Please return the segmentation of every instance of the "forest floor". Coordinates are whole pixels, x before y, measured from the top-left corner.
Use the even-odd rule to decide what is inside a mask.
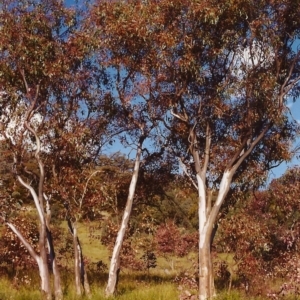
[[[192,278],[191,274],[195,272],[194,268],[197,257],[197,253],[189,253],[186,257],[164,256],[157,256],[157,267],[148,271],[134,271],[127,269],[121,270],[117,295],[110,299],[127,300],[174,300],[179,299],[184,300],[197,299],[196,281],[192,282],[186,282]],[[107,269],[99,270],[95,268],[97,262],[102,261],[105,265],[109,266],[109,251],[100,241],[101,231],[96,224],[82,224],[78,223],[78,230],[79,236],[83,250],[83,254],[88,260],[88,273],[91,286],[92,296],[88,298],[84,296],[79,298],[75,293],[73,275],[72,247],[68,259],[61,264],[68,268],[62,268],[62,278],[64,297],[65,300],[73,300],[82,299],[101,300],[107,299],[104,294],[105,286],[107,279]],[[41,299],[41,295],[39,291],[39,285],[38,268],[29,270],[22,270],[16,274],[12,273],[9,275],[2,272],[0,275],[0,300],[37,300]],[[270,298],[256,297],[251,297],[240,291],[234,289],[229,293],[221,288],[215,300],[237,300],[241,299],[258,300],[270,300]],[[223,258],[221,254],[220,258],[233,268],[235,267],[231,254]],[[61,227],[68,237],[67,225],[62,222]],[[290,298],[283,298],[296,300],[297,298],[294,297]],[[141,257],[141,253],[137,253],[137,257]],[[223,284],[225,290],[227,283]],[[184,286],[188,283],[189,287]]]
[[[95,278],[92,287],[92,294],[90,298],[85,296],[79,297],[75,294],[75,291],[70,281],[68,286],[65,286],[64,291],[64,300],[112,300],[176,300],[182,299],[186,300],[191,299],[196,299],[198,297],[192,298],[192,295],[188,296],[188,295],[180,292],[176,284],[169,282],[145,282],[139,280],[135,280],[131,277],[124,280],[119,286],[117,295],[114,297],[106,298],[104,294],[104,288],[106,287],[101,284],[97,285]],[[0,300],[41,300],[41,295],[36,284],[31,284],[21,283],[18,287],[15,283],[1,277],[0,282]],[[234,290],[229,293],[223,291],[219,292],[215,300],[241,300],[245,299],[254,300],[266,300],[271,298],[255,297],[247,296],[240,292]],[[296,298],[283,298],[285,299],[296,300],[300,298]]]

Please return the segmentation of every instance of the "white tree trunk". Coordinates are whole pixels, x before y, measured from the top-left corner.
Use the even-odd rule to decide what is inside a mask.
[[[55,300],[60,300],[63,298],[63,294],[61,285],[61,281],[59,269],[57,263],[56,256],[54,248],[52,234],[50,228],[51,213],[51,209],[48,197],[44,195],[46,202],[46,226],[47,226],[46,230],[48,246],[49,254],[51,262],[54,279],[54,290]]]
[[[40,139],[33,127],[31,127],[30,120],[33,115],[35,105],[37,100],[38,90],[36,96],[33,100],[27,112],[26,117],[24,122],[24,126],[28,132],[32,133],[35,138],[36,146],[35,157],[39,167],[39,177],[38,192],[28,183],[24,181],[22,177],[18,174],[16,174],[18,180],[31,194],[35,204],[39,219],[39,250],[40,254],[35,258],[38,264],[41,280],[41,288],[44,295],[46,299],[51,299],[51,289],[49,272],[48,263],[48,259],[46,246],[47,236],[47,223],[44,210],[44,196],[43,192],[45,175],[43,162],[40,157],[41,145]],[[28,87],[26,81],[24,76],[24,82],[27,89]],[[14,158],[15,163],[18,163],[16,156]],[[22,241],[25,246],[24,242],[24,237]],[[19,239],[21,237],[18,235]],[[37,89],[39,88],[37,85]]]
[[[67,214],[67,220],[68,226],[73,238],[74,258],[74,267],[75,283],[76,293],[78,296],[82,295],[82,286],[83,288],[85,293],[88,298],[90,297],[91,293],[87,275],[83,258],[82,250],[77,232],[77,230],[76,226],[71,220],[69,216]]]
[[[51,293],[51,289],[49,277],[49,273],[47,261],[47,254],[44,247],[41,248],[41,239],[40,242],[40,256],[38,255],[29,243],[23,236],[19,231],[13,224],[9,222],[5,222],[6,224],[16,235],[28,251],[29,253],[36,262],[38,266],[41,280],[41,290],[47,300],[51,300],[52,298]],[[43,230],[40,230],[40,234],[41,232]]]
[[[214,283],[213,274],[213,267],[211,255],[211,245],[213,229],[215,223],[221,206],[225,199],[230,187],[232,175],[232,172],[226,170],[223,175],[218,194],[216,201],[208,215],[207,214],[206,205],[201,202],[206,201],[205,189],[205,185],[200,176],[197,176],[198,181],[199,195],[199,300],[203,300],[212,299],[215,295]]]
[[[61,284],[60,274],[55,255],[55,253],[52,260],[52,265],[54,280],[54,288],[55,300],[59,300],[63,299],[63,294]]]
[[[48,268],[47,261],[45,262],[41,255],[38,259],[39,272],[41,280],[41,288],[43,295],[45,299],[50,300],[52,299],[50,282],[49,277],[49,272]]]
[[[80,243],[79,238],[76,230],[76,243],[78,251],[79,263],[79,267],[81,283],[83,287],[85,294],[89,299],[91,295],[90,287],[88,279],[84,261],[81,244]]]
[[[129,189],[129,192],[126,205],[121,223],[120,229],[119,229],[112,256],[110,265],[108,282],[106,288],[105,292],[107,297],[113,295],[116,291],[118,279],[119,270],[120,266],[120,254],[126,230],[129,220],[132,209],[133,200],[137,182],[140,164],[141,150],[141,143],[139,143],[136,155],[134,169]]]
[[[76,293],[79,297],[82,293],[81,287],[81,283],[80,260],[80,255],[78,250],[77,239],[77,228],[73,227],[73,238],[74,256],[74,264],[75,282]]]

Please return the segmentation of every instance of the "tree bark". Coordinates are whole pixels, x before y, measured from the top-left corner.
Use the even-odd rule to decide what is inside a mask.
[[[108,281],[105,292],[107,297],[112,296],[116,292],[118,280],[118,276],[120,269],[120,254],[122,246],[129,220],[132,208],[133,200],[137,182],[140,164],[142,142],[143,138],[140,138],[136,155],[134,169],[129,189],[129,192],[126,205],[121,223],[120,229],[119,229],[111,260],[109,272],[109,276]]]
[[[78,249],[77,240],[77,229],[73,227],[73,237],[74,255],[74,266],[75,282],[76,294],[80,296],[82,293],[81,286],[81,282],[80,261],[80,257]]]
[[[67,218],[68,226],[73,238],[74,258],[74,266],[75,284],[76,292],[78,296],[82,295],[82,286],[84,290],[84,291],[88,298],[89,298],[91,294],[90,287],[88,280],[87,273],[85,267],[81,246],[77,232],[77,228],[76,227],[72,222],[69,215],[67,215]]]
[[[80,296],[82,295],[81,282],[81,273],[80,266],[81,268],[80,261],[80,257],[78,249],[78,245],[77,241],[78,241],[77,233],[77,229],[72,222],[67,210],[67,217],[66,215],[67,221],[67,223],[71,234],[73,238],[74,259],[74,267],[75,285],[76,293],[79,297]]]
[[[46,224],[43,222],[40,226],[39,244],[39,248],[40,254],[38,262],[40,271],[40,272],[42,291],[45,291],[45,298],[48,300],[48,299],[52,299],[51,290],[50,279],[48,263],[48,259],[46,247],[46,238],[47,240],[46,231]]]
[[[47,236],[47,222],[44,209],[44,196],[43,192],[45,175],[44,166],[42,160],[40,156],[41,146],[41,142],[39,137],[36,131],[30,123],[32,117],[35,111],[37,100],[39,93],[39,84],[36,87],[36,93],[35,97],[31,99],[31,103],[27,111],[24,123],[24,128],[34,136],[36,145],[35,158],[38,164],[39,168],[39,180],[37,192],[29,183],[25,182],[21,176],[17,172],[16,175],[17,179],[31,194],[35,204],[37,210],[39,221],[39,249],[40,255],[34,254],[34,250],[30,251],[31,254],[36,261],[39,267],[39,271],[41,279],[41,289],[44,296],[47,300],[52,299],[51,290],[48,262],[48,258],[46,246]],[[27,249],[32,248],[18,231],[14,228],[13,232],[14,231]],[[23,77],[24,83],[27,91],[29,92],[28,85],[23,70],[21,73]],[[14,160],[15,164],[19,163],[15,155]],[[9,226],[12,230],[13,227]]]
[[[79,257],[80,275],[81,283],[83,287],[85,294],[89,299],[91,295],[90,288],[90,287],[86,270],[85,266],[84,259],[82,251],[81,242],[80,244],[79,238],[76,231],[76,241]]]
[[[211,276],[211,261],[210,248],[208,244],[204,242],[204,245],[199,245],[199,299],[202,300],[210,299],[212,295]]]
[[[84,265],[84,261],[83,263],[83,270],[84,274],[83,275],[83,279],[84,289],[86,294],[89,299],[91,296],[90,284],[89,283],[87,274],[86,269]]]
[[[43,294],[43,298],[47,299],[45,300],[50,300],[52,299],[50,282],[49,273],[47,262],[46,260],[45,262],[45,253],[43,253],[38,259],[39,272],[41,280],[41,289]]]
[[[51,213],[51,209],[48,197],[44,195],[46,202],[46,232],[47,236],[48,248],[51,264],[52,269],[54,278],[54,290],[55,300],[60,300],[63,298],[63,294],[61,285],[61,281],[59,269],[57,263],[56,256],[54,248],[52,234],[50,228]]]
[[[52,235],[52,234],[48,227],[47,230],[47,238],[49,253],[51,264],[52,269],[54,278],[54,288],[55,300],[61,300],[63,297],[62,289],[61,285],[61,281],[59,269],[57,263],[53,242]]]
[[[38,214],[40,223],[39,234],[39,246],[40,256],[34,257],[38,265],[41,279],[41,289],[44,294],[46,299],[52,299],[51,292],[50,278],[49,274],[48,261],[46,246],[47,233],[47,229],[44,211],[43,209],[41,197],[39,197],[31,185],[25,182],[21,177],[22,176],[17,175],[17,178],[22,185],[29,190],[33,198]],[[20,238],[20,232],[18,235],[17,231],[13,230],[25,246],[27,248],[26,244],[24,244],[25,240]],[[10,226],[11,230],[13,228]]]
[[[43,297],[48,300],[52,299],[50,282],[48,265],[47,262],[47,254],[45,248],[45,244],[44,246],[42,242],[43,240],[43,233],[42,235],[42,239],[40,236],[39,245],[40,251],[40,255],[38,255],[32,247],[15,226],[11,223],[4,220],[6,224],[16,235],[23,244],[29,253],[37,263],[39,269],[39,273],[41,281],[41,292],[43,293]],[[42,225],[40,229],[40,235],[42,232]]]
[[[212,299],[215,295],[214,281],[213,270],[213,265],[211,255],[211,246],[214,234],[214,228],[220,208],[225,199],[230,187],[232,176],[232,172],[225,170],[223,177],[220,184],[220,187],[216,201],[208,215],[206,213],[206,206],[201,202],[207,199],[202,189],[206,190],[204,183],[200,177],[200,175],[198,179],[199,195],[199,300],[203,300]]]

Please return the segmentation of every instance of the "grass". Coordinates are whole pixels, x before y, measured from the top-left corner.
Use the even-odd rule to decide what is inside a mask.
[[[216,300],[245,300],[243,299],[252,300],[262,300],[265,298],[259,297],[252,297],[245,295],[245,294],[238,291],[232,291],[230,292],[224,291],[220,293],[219,293],[215,299]]]
[[[88,259],[92,262],[97,262],[101,260],[107,264],[109,261],[108,259],[110,254],[106,247],[102,245],[99,239],[91,238],[90,237],[90,231],[89,227],[95,224],[93,223],[86,223],[88,224],[81,223],[77,223],[78,236],[82,247],[83,253],[84,256],[89,258]],[[66,221],[63,221],[60,226],[67,234],[69,234],[69,232]],[[96,235],[100,237],[101,231],[102,230],[98,229],[94,232],[94,235]]]
[[[130,274],[127,276],[123,275],[120,281],[117,294],[114,297],[106,298],[104,292],[105,287],[104,283],[96,283],[96,279],[94,278],[94,283],[92,286],[92,297],[88,298],[84,296],[78,297],[75,293],[72,281],[69,277],[69,284],[64,291],[64,300],[146,300],[174,300],[179,299],[179,292],[175,284],[172,283],[169,277],[147,276],[140,274]],[[12,282],[5,278],[0,278],[0,300],[41,300],[41,294],[37,289],[37,285],[35,284],[24,286],[18,288],[13,285]],[[259,297],[250,297],[239,291],[234,290],[230,292],[224,291],[219,292],[215,300],[269,300],[269,298]],[[294,297],[286,297],[285,300],[300,300],[300,298]]]
[[[106,298],[104,294],[104,286],[97,286],[95,283],[92,287],[92,296],[91,300],[105,300],[109,299],[126,300],[161,300],[178,299],[178,292],[176,286],[171,283],[150,283],[138,281],[129,281],[127,280],[119,286],[117,295],[114,297]],[[14,287],[10,281],[4,278],[0,278],[0,300],[41,300],[41,293],[29,286],[18,288]],[[86,297],[78,297],[75,293],[73,287],[69,286],[64,293],[64,299],[68,300],[89,299]]]
[[[125,286],[124,284],[119,287],[117,295],[115,297],[105,298],[104,291],[103,289],[94,291],[94,295],[91,300],[102,300],[106,299],[110,300],[114,299],[121,300],[161,300],[178,299],[178,292],[175,286],[169,283],[151,285],[151,286],[139,283],[135,284],[133,283]]]
[[[39,291],[27,286],[28,287],[24,286],[19,288],[14,287],[11,282],[7,279],[5,278],[1,278],[0,281],[0,299],[3,300],[40,300],[41,298],[41,294]]]
[[[197,254],[191,253],[187,256],[182,258],[174,257],[165,258],[161,256],[157,256],[157,267],[150,270],[150,275],[145,272],[134,272],[130,270],[122,269],[120,275],[120,279],[117,296],[110,298],[106,298],[104,294],[105,287],[107,280],[107,274],[90,270],[89,279],[91,284],[92,294],[91,300],[107,300],[111,299],[122,300],[174,300],[179,299],[180,292],[173,280],[177,275],[187,272],[193,273],[193,264],[197,259]],[[13,284],[13,279],[8,280],[8,277],[0,277],[0,300],[36,300],[41,299],[41,295],[39,291],[39,283],[38,270],[37,267],[28,274],[31,279],[31,283],[26,285],[21,279],[19,285]],[[99,239],[95,238],[90,239],[90,226],[94,225],[93,223],[87,224],[77,223],[78,233],[83,249],[83,254],[87,257],[90,262],[97,262],[101,260],[109,266],[109,252],[106,247],[101,244]],[[73,261],[70,260],[69,272],[61,270],[62,281],[65,300],[70,300],[89,299],[85,297],[79,297],[75,294],[73,279]],[[242,299],[257,300],[262,300],[267,298],[257,297],[251,297],[233,289],[230,293],[223,291],[219,292],[215,300],[238,300]],[[219,258],[230,265],[234,263],[231,256],[220,254]],[[65,221],[60,226],[67,235],[68,231]],[[95,237],[100,237],[101,229],[96,229],[93,233]],[[138,252],[137,257],[141,257],[142,253]],[[288,298],[295,300],[298,298]]]
[[[89,236],[89,225],[86,225],[82,223],[78,224],[78,234],[83,250],[83,254],[88,257],[90,261],[95,262],[97,262],[101,260],[105,263],[108,263],[109,261],[108,259],[110,254],[106,247],[101,244],[100,240],[96,239],[91,239]],[[94,234],[99,236],[100,238],[100,229],[98,229]]]

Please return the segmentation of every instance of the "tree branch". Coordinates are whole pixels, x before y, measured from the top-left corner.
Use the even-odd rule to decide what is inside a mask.
[[[181,158],[179,156],[178,158],[180,166],[185,174],[187,175],[193,185],[196,189],[197,190],[198,190],[198,186],[197,185],[193,179],[190,174],[188,174],[186,166],[183,162]]]
[[[11,223],[9,222],[5,222],[5,223],[16,235],[23,244],[28,251],[29,253],[38,264],[39,257],[35,251],[32,247],[23,236],[19,230]]]

